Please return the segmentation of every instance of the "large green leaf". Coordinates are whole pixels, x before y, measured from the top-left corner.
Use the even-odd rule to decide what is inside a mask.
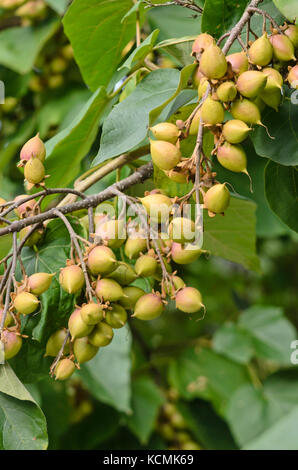
[[[152,50],[155,43],[157,39],[159,32],[158,30],[154,30],[140,45],[140,46],[135,49],[121,66],[118,70],[126,69],[127,72],[135,65],[142,62],[145,58]]]
[[[278,112],[267,107],[262,115],[262,121],[268,128],[271,135],[274,139],[270,138],[265,128],[258,126],[251,135],[251,137],[255,147],[256,153],[261,156],[272,160],[283,165],[298,165],[298,106],[294,104],[289,100],[285,100],[285,102],[279,107]]]
[[[149,118],[149,113],[155,108],[169,99],[175,93],[179,83],[180,74],[177,70],[169,69],[165,69],[152,72],[144,78],[132,93],[123,101],[116,105],[105,121],[103,127],[103,131],[100,148],[98,154],[93,162],[94,166],[108,159],[121,154],[134,148],[144,140],[148,132]]]
[[[272,0],[275,5],[282,13],[287,19],[291,21],[295,21],[295,19],[297,19],[298,10],[297,5],[297,1],[295,0]]]
[[[102,348],[92,360],[81,367],[80,375],[85,385],[95,398],[104,403],[111,405],[116,409],[128,413],[131,411],[130,403],[131,393],[130,377],[131,359],[130,355],[131,343],[131,337],[129,329],[125,327],[119,330],[115,330],[115,334],[112,342],[109,346]]]
[[[195,35],[191,36],[188,36],[180,38],[173,38],[162,41],[156,45],[152,50],[160,52],[164,51],[171,55],[183,65],[193,64],[192,49],[193,42],[197,36]]]
[[[226,31],[228,31],[238,21],[242,14],[247,4],[247,0],[241,0],[236,2],[232,0],[206,0],[204,6],[202,18],[202,32],[207,32],[218,37]]]
[[[0,63],[21,74],[25,74],[32,70],[36,58],[45,43],[55,32],[59,26],[59,21],[55,18],[51,18],[45,22],[40,23],[38,26],[18,27],[8,28],[0,32]]]
[[[132,5],[131,0],[95,0],[75,0],[68,9],[63,21],[65,33],[69,38],[73,47],[75,58],[79,66],[86,83],[93,92],[101,85],[107,85],[121,60],[121,52],[126,45],[135,34],[135,18],[131,16],[120,22]]]
[[[257,357],[265,359],[284,365],[291,365],[289,350],[289,346],[297,335],[294,326],[285,318],[281,309],[277,307],[253,306],[243,312],[236,324],[228,323],[220,328],[216,333],[213,340],[214,348],[216,351],[240,363],[248,363],[252,357]]]
[[[159,408],[164,403],[165,399],[161,391],[149,377],[142,377],[132,382],[132,415],[127,418],[128,426],[139,439],[142,443],[146,444],[154,427]]]
[[[297,216],[298,206],[298,167],[292,167],[284,166],[273,162],[269,162],[265,171],[265,189],[268,202],[273,212],[275,212],[281,220],[285,223],[292,229],[298,232],[298,220]]]
[[[223,413],[231,395],[239,387],[249,381],[246,369],[242,366],[209,349],[204,348],[198,349],[187,349],[174,361],[170,364],[169,371],[169,380],[171,385],[178,390],[179,394],[184,398],[189,400],[198,397],[211,401],[219,413]]]
[[[179,6],[165,6],[167,7],[154,8],[148,11],[147,15],[150,23],[154,29],[156,28],[160,30],[160,40],[164,40],[184,37],[188,35],[198,35],[200,31],[201,16],[197,16],[187,9],[182,8]]]
[[[47,154],[46,163],[46,171],[50,176],[47,180],[47,187],[65,187],[72,181],[79,171],[81,162],[90,149],[98,131],[99,120],[103,112],[108,101],[107,98],[105,88],[100,87],[91,97],[78,115],[67,128],[63,130],[46,143]]]
[[[255,232],[256,218],[255,213],[256,207],[253,202],[232,197],[230,205],[224,216],[218,215],[212,219],[206,214],[204,214],[204,240],[203,249],[210,250],[213,255],[222,257],[231,261],[241,264],[247,268],[257,271],[260,270],[259,260],[256,254],[256,236]]]
[[[44,416],[40,408],[36,402],[14,373],[8,364],[4,365],[0,365],[0,408],[4,414],[5,420],[3,424],[2,435],[3,445],[6,450],[43,450],[47,448],[48,443],[46,421]]]

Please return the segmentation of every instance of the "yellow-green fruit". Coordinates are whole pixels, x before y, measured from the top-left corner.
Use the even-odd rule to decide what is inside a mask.
[[[189,440],[183,443],[182,442],[181,449],[184,450],[201,450],[201,447],[195,442],[189,439]]]
[[[189,244],[185,245],[183,245],[179,243],[174,242],[172,245],[171,250],[171,255],[172,259],[175,263],[183,265],[185,264],[189,264],[197,260],[201,255],[203,251],[199,248]]]
[[[14,307],[18,313],[20,313],[24,315],[27,315],[33,313],[38,307],[40,303],[36,296],[28,292],[22,292],[18,294],[17,294],[13,302]]]
[[[8,311],[7,311],[4,323],[4,326],[5,328],[10,326],[13,325],[14,321],[12,316],[10,312]],[[0,311],[0,324],[1,326],[3,312],[3,308],[1,308]]]
[[[136,280],[137,276],[136,272],[132,266],[126,263],[122,262],[120,262],[117,267],[111,274],[107,275],[108,278],[117,281],[121,286],[125,286],[131,283]]]
[[[26,142],[22,148],[20,154],[20,159],[26,161],[30,160],[30,158],[34,157],[38,158],[41,162],[44,162],[46,154],[46,151],[45,146],[43,142],[40,138],[38,132],[37,135]]]
[[[30,292],[38,296],[45,292],[47,290],[48,290],[51,284],[54,274],[52,274],[40,272],[41,273],[35,273],[28,278],[28,286],[30,290]]]
[[[195,228],[196,230],[195,224],[191,219],[183,217],[175,217],[172,221],[169,226],[169,235],[172,240],[177,243],[184,243],[193,241],[195,237]]]
[[[291,60],[296,60],[294,50],[294,46],[293,44],[287,36],[283,34],[274,34],[269,37],[271,43],[273,47],[273,54],[275,59],[284,62],[293,61]]]
[[[182,171],[177,171],[173,169],[169,171],[164,171],[168,178],[173,181],[180,184],[183,184],[188,182],[188,174]],[[190,135],[192,135],[191,132],[190,130]],[[190,127],[192,127],[192,123]]]
[[[147,249],[147,245],[146,238],[139,238],[141,237],[135,238],[129,237],[126,242],[125,244],[124,251],[125,255],[130,259],[134,259],[138,257],[140,253],[146,250]]]
[[[94,330],[92,332],[89,336],[89,342],[94,346],[98,347],[102,347],[106,346],[111,343],[112,340],[114,335],[113,330],[111,326],[104,322],[100,322],[99,324],[95,326]]]
[[[136,286],[130,286],[123,288],[124,297],[118,301],[123,308],[133,310],[137,300],[145,294],[144,290]]]
[[[248,53],[251,62],[255,65],[262,66],[262,67],[268,65],[272,61],[273,55],[273,49],[271,44],[268,38],[267,33],[264,33],[261,37],[254,41],[250,47]]]
[[[210,79],[217,79],[222,78],[225,74],[227,70],[227,62],[225,56],[220,48],[214,44],[210,45],[203,53],[200,60],[200,70]]]
[[[247,159],[246,154],[243,148],[239,143],[234,145],[226,142],[224,144],[218,147],[217,152],[217,158],[220,164],[225,168],[231,171],[236,172],[243,172],[247,173]]]
[[[115,304],[111,304],[111,309],[107,310],[105,320],[105,322],[113,328],[118,329],[123,327],[127,321],[127,315],[126,311],[121,305]]]
[[[43,232],[37,229],[31,234],[25,243],[25,246],[29,246],[30,247],[38,244],[43,238]],[[28,227],[24,227],[19,233],[19,237],[21,241],[24,239],[32,228],[32,226],[26,226]]]
[[[247,56],[245,52],[238,52],[228,55],[226,58],[227,62],[231,65],[232,71],[237,75],[241,74],[248,70],[248,60]]]
[[[122,288],[119,283],[112,279],[102,278],[97,281],[96,288],[95,293],[96,291],[96,295],[99,299],[103,299],[105,301],[114,302],[118,300],[122,297],[123,297],[123,292]]]
[[[65,329],[60,329],[53,333],[48,340],[46,346],[46,351],[45,356],[47,356],[56,357],[61,349],[66,337],[67,333]],[[68,339],[65,345],[64,350],[64,354],[69,354],[70,350],[70,343],[69,339]]]
[[[222,123],[224,120],[224,109],[222,105],[219,101],[214,100],[209,96],[204,102],[201,108],[201,117],[203,121],[205,124],[214,125]]]
[[[201,80],[204,76],[204,75],[199,68],[200,67],[197,67],[194,73],[192,78],[194,86],[195,86],[197,89],[199,85]]]
[[[173,144],[177,144],[176,143],[180,134],[180,132],[178,128],[175,124],[164,122],[165,123],[160,123],[151,128],[150,129],[154,136],[157,140],[165,141],[169,142]]]
[[[168,196],[161,194],[151,194],[139,199],[146,210],[146,211],[152,220],[160,222],[168,219],[170,210],[172,206],[172,200]]]
[[[189,313],[189,314],[198,312],[203,306],[201,293],[195,288],[191,287],[186,287],[178,291],[176,295],[176,307],[180,310],[185,313]]]
[[[160,264],[158,264],[157,270],[153,277],[154,277],[154,279],[160,282],[162,279],[162,268]],[[165,257],[162,257],[165,267],[167,272],[170,273],[172,272],[172,268]]]
[[[201,34],[197,36],[197,37],[193,43],[192,50],[192,54],[202,53],[202,52],[210,46],[215,44],[215,41],[213,37],[207,33],[201,33]]]
[[[200,82],[199,86],[198,87],[198,96],[199,100],[204,96],[207,90],[208,85],[208,81],[207,77],[203,77]]]
[[[28,0],[0,0],[0,8],[7,9],[12,9],[16,8],[26,2]]]
[[[99,349],[100,348],[96,347],[89,343],[89,339],[88,336],[86,336],[82,338],[78,338],[74,341],[73,348],[74,354],[76,358],[79,363],[83,363],[88,361],[90,360],[95,356]]]
[[[64,58],[60,57],[55,57],[50,64],[51,71],[55,73],[60,73],[65,71],[67,67],[68,63],[67,62]]]
[[[95,325],[101,321],[103,319],[104,315],[104,310],[103,306],[97,303],[93,302],[89,302],[81,307],[80,312],[81,317],[84,323],[88,325]]]
[[[81,316],[80,310],[82,309],[78,308],[71,314],[71,315],[68,322],[68,326],[72,339],[79,338],[81,338],[90,334],[93,329],[93,325],[87,325],[83,320]]]
[[[37,201],[34,199],[32,199],[28,201],[21,204],[16,208],[15,207],[14,211],[19,218],[27,217],[26,216],[27,214],[33,210],[36,205]],[[20,202],[24,199],[28,197],[28,195],[24,194],[25,195],[20,195],[15,198],[14,201],[15,202],[19,203]]]
[[[235,84],[231,81],[226,81],[219,86],[216,91],[217,96],[220,101],[225,102],[232,101],[236,98],[237,94],[237,89]]]
[[[298,48],[298,25],[289,25],[287,29],[284,32],[285,35],[289,38],[293,45],[295,49]]]
[[[278,90],[279,92],[282,88],[283,83],[283,79],[281,75],[278,71],[273,68],[269,67],[267,67],[262,70],[262,71],[267,77],[267,82],[264,91],[267,92],[272,92]]]
[[[55,370],[55,374],[56,380],[60,380],[62,381],[66,380],[70,377],[71,377],[75,370],[75,365],[73,361],[67,358],[60,360],[57,364]]]
[[[71,265],[61,269],[59,277],[59,282],[62,288],[69,294],[73,294],[81,290],[85,283],[84,275],[82,270],[79,266],[75,265]]]
[[[126,232],[125,223],[123,220],[110,220],[97,226],[96,232],[102,239],[107,241],[110,248],[115,249],[120,247],[125,241],[127,236]]]
[[[43,0],[36,0],[34,1],[29,1],[17,9],[16,14],[16,15],[24,18],[33,19],[37,19],[42,18],[44,14],[46,11],[47,7]]]
[[[243,100],[238,100],[232,103],[231,108],[231,113],[234,119],[241,120],[248,124],[261,124],[261,118],[260,111],[257,105],[253,102],[244,98]]]
[[[109,273],[116,268],[117,265],[116,260],[116,256],[110,248],[106,246],[101,245],[95,247],[89,252],[87,264],[90,271],[93,275],[99,275],[99,274],[103,275]]]
[[[63,75],[59,74],[55,74],[48,77],[47,82],[48,86],[50,89],[54,89],[58,88],[64,83],[64,79]]]
[[[144,277],[148,277],[154,275],[156,271],[158,264],[155,258],[149,255],[141,255],[137,260],[135,266],[135,270],[138,275]]]
[[[229,143],[236,144],[240,143],[246,139],[249,133],[252,129],[244,122],[240,120],[234,119],[236,120],[230,120],[225,123],[223,127],[223,135],[224,137]]]
[[[290,69],[287,79],[291,86],[292,87],[298,89],[298,65],[296,65]]]
[[[199,127],[200,119],[200,109],[199,109],[193,118],[189,129],[189,135],[197,135]]]
[[[176,166],[180,162],[181,158],[181,153],[179,149],[172,143],[160,140],[152,141],[151,139],[150,144],[150,150],[153,162],[159,169],[164,170],[170,170]]]
[[[135,317],[141,320],[152,320],[158,317],[163,313],[164,307],[161,297],[159,295],[152,293],[146,294],[139,298],[135,305],[133,317]]]
[[[1,340],[4,346],[4,360],[8,360],[12,358],[17,355],[20,350],[22,346],[22,337],[11,331],[7,330],[3,330],[1,336]]]
[[[236,86],[239,92],[244,96],[248,98],[253,98],[260,94],[264,90],[267,80],[267,76],[261,72],[257,71],[248,71],[241,74],[238,78]]]
[[[224,213],[227,209],[229,205],[230,201],[230,194],[225,184],[216,184],[207,191],[204,197],[204,203],[206,208],[211,212],[217,214]]]
[[[280,90],[278,89],[275,90],[267,93],[265,89],[264,92],[263,91],[261,98],[266,105],[278,111],[278,107],[280,106],[282,99],[282,95]]]
[[[42,182],[45,176],[45,169],[43,164],[37,157],[33,157],[29,159],[25,165],[24,170],[24,175],[27,181],[32,184],[38,184]]]

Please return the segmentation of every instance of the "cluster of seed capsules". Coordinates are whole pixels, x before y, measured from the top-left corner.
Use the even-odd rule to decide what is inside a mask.
[[[285,25],[278,30],[273,30],[269,37],[266,32],[254,42],[250,42],[246,50],[226,56],[210,34],[202,33],[194,41],[192,51],[198,66],[194,74],[193,81],[198,88],[199,105],[185,122],[178,120],[175,124],[168,122],[158,124],[150,129],[154,137],[150,142],[153,163],[172,180],[178,183],[183,183],[195,180],[195,158],[183,158],[180,146],[181,141],[191,135],[197,135],[201,120],[205,130],[213,133],[215,146],[212,153],[223,167],[233,172],[247,174],[247,156],[242,143],[248,136],[256,125],[262,126],[261,113],[267,105],[277,111],[283,99],[283,85],[286,81],[290,87],[298,89],[298,68],[297,61],[298,39],[298,25]],[[212,161],[206,157],[201,164],[201,175],[200,196],[210,216],[222,213],[228,208],[230,200],[229,192],[225,184],[221,184],[214,179],[216,175],[211,171]],[[231,113],[227,120],[227,112]]]
[[[187,245],[190,243],[188,231],[192,229],[192,237],[195,236],[193,221],[182,217],[171,217],[166,236],[162,238],[162,233],[158,232],[155,240],[149,237],[149,233],[140,226],[135,227],[134,221],[130,219],[126,227],[124,219],[109,218],[105,213],[94,213],[95,231],[92,242],[83,239],[82,259],[73,256],[59,272],[59,282],[62,289],[77,298],[85,298],[86,302],[76,307],[70,317],[67,325],[51,335],[46,346],[46,355],[56,357],[51,371],[57,379],[64,380],[70,376],[80,364],[92,359],[101,347],[107,346],[113,339],[113,330],[123,327],[128,319],[128,315],[143,321],[156,319],[164,312],[167,297],[175,300],[177,309],[188,314],[198,313],[204,307],[201,294],[196,288],[187,287],[171,266],[172,261],[178,265],[192,263],[204,252],[197,247]],[[22,346],[21,323],[22,316],[38,314],[42,307],[40,297],[50,286],[55,273],[38,272],[28,277],[24,276],[11,295],[11,303],[1,336],[5,359],[10,359],[18,353]],[[46,152],[44,144],[38,134],[25,144],[21,150],[19,166],[24,168],[24,174],[27,187],[31,188],[44,185],[45,174],[44,163]],[[161,208],[167,208],[170,212],[175,201],[158,190],[154,190],[140,199],[144,212],[148,212],[150,219],[154,216],[159,228],[164,214]],[[14,200],[19,204],[15,211],[18,217],[23,219],[39,212],[40,206],[35,198],[21,203],[28,195],[20,195]],[[25,246],[37,246],[42,241],[46,226],[34,231],[28,236],[31,226],[27,226],[20,231],[19,236],[21,240],[26,237]],[[134,284],[137,278],[147,278],[152,291],[146,291]],[[0,309],[0,322],[3,312],[3,305]],[[6,202],[0,199],[1,204]]]

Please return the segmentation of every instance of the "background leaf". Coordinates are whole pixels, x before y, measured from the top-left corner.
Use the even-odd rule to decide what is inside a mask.
[[[297,5],[296,0],[272,0],[275,5],[282,13],[288,20],[293,21],[298,18],[297,17]]]
[[[202,32],[206,32],[213,35],[217,37],[221,36],[224,32],[229,30],[240,18],[247,4],[247,0],[241,0],[236,3],[232,0],[206,0],[204,6],[202,18]]]

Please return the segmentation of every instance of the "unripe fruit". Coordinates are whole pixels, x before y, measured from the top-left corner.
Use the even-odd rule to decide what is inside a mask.
[[[220,48],[214,44],[206,49],[203,53],[200,60],[200,70],[210,79],[217,79],[222,78],[225,74],[227,70],[227,62],[225,56]]]
[[[71,265],[61,269],[59,277],[59,282],[62,288],[69,294],[73,294],[81,290],[85,283],[84,275],[82,270],[79,266],[75,265]]]
[[[195,261],[201,256],[202,252],[203,251],[199,248],[195,247],[191,248],[192,245],[187,245],[183,246],[182,244],[174,242],[172,245],[171,250],[171,255],[172,259],[175,263],[183,265],[185,264],[189,264]]]
[[[204,204],[207,209],[211,212],[217,214],[224,213],[227,209],[229,205],[230,201],[230,194],[225,184],[216,184],[207,191],[204,197]]]
[[[153,162],[159,169],[166,170],[170,170],[176,166],[180,162],[181,158],[181,153],[179,149],[174,145],[172,143],[160,140],[155,141],[151,140],[150,143],[150,150]]]
[[[285,35],[289,38],[292,43],[294,47],[294,48],[298,48],[298,26],[296,25],[289,25],[287,29],[284,32]]]
[[[233,81],[226,81],[219,86],[216,91],[217,96],[220,101],[225,102],[232,101],[236,98],[237,94],[237,89]]]
[[[236,120],[230,120],[225,123],[223,127],[223,135],[228,142],[233,144],[237,144],[242,142],[242,141],[246,139],[249,133],[252,129],[244,122],[240,120],[234,119]]]
[[[53,59],[50,64],[51,71],[55,73],[60,73],[65,71],[67,67],[68,63],[67,62],[64,58],[60,57],[57,57]]]
[[[168,196],[161,194],[151,194],[139,199],[146,210],[151,219],[159,222],[164,221],[168,219],[170,210],[172,206],[172,200]]]
[[[63,75],[59,74],[55,74],[48,77],[47,82],[47,84],[50,89],[54,89],[58,88],[64,83],[64,79]]]
[[[42,182],[45,176],[45,169],[43,163],[36,157],[32,157],[31,159],[26,162],[24,169],[24,175],[27,181],[32,184],[38,184]]]
[[[89,302],[81,307],[80,312],[81,317],[84,323],[88,325],[95,325],[101,321],[103,319],[104,315],[104,310],[103,306],[97,303],[93,302]]]
[[[236,86],[239,92],[244,96],[248,98],[254,98],[262,92],[265,87],[267,80],[266,75],[261,72],[257,71],[248,71],[241,74],[238,78]]]
[[[291,86],[292,87],[298,89],[298,65],[296,65],[290,69],[287,79]]]
[[[120,305],[126,309],[130,309],[130,310],[134,309],[134,307],[138,299],[144,295],[146,293],[141,288],[134,286],[130,286],[123,288],[124,297],[123,298],[119,300]]]
[[[262,125],[260,112],[258,106],[253,102],[246,99],[238,100],[232,103],[231,108],[231,113],[234,119],[241,120],[248,124],[257,124]]]
[[[217,158],[220,164],[225,168],[231,171],[236,172],[242,172],[247,173],[247,161],[246,154],[243,148],[240,144],[235,145],[225,142],[224,144],[217,148]]]
[[[204,76],[202,72],[200,71],[199,67],[197,67],[193,75],[193,78],[192,78],[194,86],[197,88],[199,85],[201,80]]]
[[[26,202],[25,202],[17,207],[14,211],[19,218],[23,218],[24,217],[31,211],[32,211],[36,204],[36,200],[34,199],[32,199]],[[28,197],[28,195],[19,195],[21,196],[17,196],[14,200],[16,202],[18,202]]]
[[[200,54],[210,46],[215,44],[215,42],[214,38],[210,35],[206,33],[201,33],[203,34],[198,35],[193,44],[192,49],[192,54]]]
[[[125,324],[127,320],[127,314],[125,310],[121,305],[115,304],[111,304],[112,309],[111,310],[107,310],[105,320],[105,322],[113,328],[117,329],[122,328]]]
[[[224,119],[224,109],[222,105],[219,101],[214,100],[209,96],[204,102],[201,108],[201,117],[203,121],[205,124],[214,125],[222,123]]]
[[[202,297],[200,293],[196,288],[190,287],[186,287],[178,291],[176,295],[176,307],[183,312],[188,313],[195,313],[199,311],[203,306],[202,301]]]
[[[188,182],[188,174],[185,172],[181,171],[177,171],[173,169],[169,171],[164,171],[168,178],[173,181],[180,184],[183,184]],[[194,135],[190,132],[192,132],[191,127],[192,129],[193,121],[190,127],[190,131],[189,134],[192,135]]]
[[[30,290],[30,292],[38,296],[45,292],[50,286],[53,278],[54,274],[44,273],[35,273],[28,278],[28,286]]]
[[[198,96],[199,100],[204,96],[207,90],[208,84],[209,83],[207,77],[203,77],[198,87]]]
[[[25,246],[27,246],[31,247],[38,244],[42,239],[43,237],[43,233],[42,231],[37,229],[37,230],[34,231],[27,240],[25,244]],[[32,226],[26,226],[28,227],[24,227],[19,233],[19,237],[21,241],[25,238],[28,233],[32,228]]]
[[[146,238],[133,238],[129,237],[126,242],[124,250],[125,255],[130,259],[134,259],[138,257],[140,253],[146,250],[147,249],[147,245]]]
[[[48,340],[46,346],[46,351],[45,356],[49,356],[56,357],[61,349],[66,337],[67,333],[65,329],[60,329],[53,333]],[[64,354],[69,354],[70,348],[70,342],[68,339],[67,341],[64,348]]]
[[[294,46],[293,44],[288,37],[283,34],[274,34],[269,38],[273,48],[273,52],[274,58],[280,61],[285,62],[296,60],[294,52]]]
[[[37,135],[25,143],[21,150],[20,155],[20,159],[28,161],[31,157],[36,157],[42,162],[45,160],[46,152],[45,146],[43,142],[39,137],[39,132]]]
[[[136,280],[137,276],[137,275],[133,267],[126,263],[122,262],[120,263],[119,263],[117,268],[111,274],[107,275],[108,278],[116,281],[122,286],[128,285],[129,284]]]
[[[226,58],[227,62],[230,63],[233,72],[238,75],[248,70],[248,60],[247,56],[245,52],[239,52],[228,55]]]
[[[182,278],[181,278],[178,276],[173,276],[173,278],[172,278],[175,289],[177,290],[181,289],[185,287],[185,283]]]
[[[140,276],[147,277],[154,275],[156,271],[158,264],[156,260],[156,259],[149,255],[141,255],[137,260],[135,265],[135,269],[136,273]]]
[[[60,360],[57,364],[55,370],[55,374],[56,380],[60,380],[63,381],[68,379],[74,373],[75,369],[75,365],[73,361],[67,358]]]
[[[154,277],[154,279],[160,282],[162,279],[162,268],[160,264],[158,264],[157,270],[153,277]],[[165,267],[167,272],[170,273],[172,272],[172,266],[170,265],[165,257],[162,257],[164,264]]]
[[[266,90],[263,91],[261,98],[266,105],[273,108],[276,111],[278,111],[278,107],[279,107],[281,103],[282,97],[281,91],[278,89],[270,92],[266,92]]]
[[[183,217],[175,217],[172,221],[169,226],[169,235],[172,240],[177,243],[184,243],[189,242],[194,240],[195,236],[195,229],[196,231],[195,223],[191,219]]]
[[[13,302],[14,307],[16,311],[24,315],[27,315],[32,313],[36,310],[39,305],[39,301],[36,296],[28,292],[22,292],[18,294],[17,294]]]
[[[20,350],[22,346],[22,340],[21,336],[11,331],[7,330],[3,330],[1,336],[1,340],[4,346],[4,360],[8,360],[12,358],[17,355]]]
[[[44,0],[37,0],[33,1],[29,1],[27,2],[23,5],[16,11],[16,15],[24,18],[33,19],[38,19],[42,18],[47,9],[46,4],[42,1]]]
[[[82,338],[78,338],[74,341],[73,348],[74,354],[76,358],[79,363],[83,363],[88,361],[90,360],[95,356],[99,349],[100,348],[96,347],[89,343],[89,339],[88,336],[86,336]]]
[[[165,123],[160,123],[151,128],[150,129],[154,136],[156,140],[161,141],[165,141],[169,142],[173,144],[177,144],[176,143],[180,134],[180,132],[178,128],[175,124],[164,122]]]
[[[276,70],[273,68],[269,67],[262,70],[263,73],[267,76],[267,82],[264,91],[267,92],[272,92],[278,90],[278,91],[282,89],[283,81],[283,79],[280,73]]]
[[[123,292],[122,288],[119,283],[112,279],[108,279],[104,278],[98,280],[96,286],[96,295],[99,299],[103,299],[105,301],[115,302],[116,301],[123,297]]]
[[[74,310],[74,311],[71,315],[68,322],[68,326],[72,339],[79,338],[81,338],[90,334],[93,329],[93,325],[87,325],[83,320],[81,316],[80,310],[82,309],[78,308]]]
[[[146,294],[139,298],[139,299],[136,303],[133,316],[141,320],[152,320],[158,317],[163,313],[164,307],[161,297],[159,295],[152,293]]]
[[[13,9],[23,4],[27,0],[0,0],[0,8],[7,9]]]
[[[117,265],[116,260],[116,256],[110,248],[106,246],[101,245],[93,248],[88,255],[88,259],[87,264],[90,271],[93,275],[97,275],[101,274],[102,275],[109,273],[114,269],[115,269]]]
[[[5,328],[11,326],[14,322],[13,318],[10,312],[8,311],[7,311],[4,323],[4,326]],[[3,308],[1,308],[0,311],[0,324],[1,326],[3,312]]]
[[[255,41],[253,43],[250,47],[248,53],[251,62],[255,65],[262,66],[262,67],[268,65],[272,61],[273,53],[273,49],[266,32],[262,36]]]
[[[118,248],[125,242],[126,238],[126,233],[125,224],[123,220],[110,220],[105,222],[96,227],[96,232],[103,240],[107,240],[109,248]]]
[[[111,342],[113,338],[114,334],[113,330],[111,326],[104,322],[100,322],[94,329],[90,335],[89,336],[89,341],[93,346],[100,347],[104,347],[111,343]]]
[[[189,135],[197,135],[199,127],[200,119],[200,109],[199,109],[193,118],[189,129]]]

